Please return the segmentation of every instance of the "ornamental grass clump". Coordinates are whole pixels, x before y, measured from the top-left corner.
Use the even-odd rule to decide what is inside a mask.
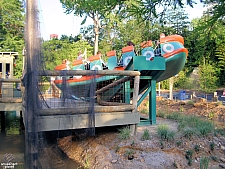
[[[141,138],[141,140],[149,140],[150,138],[150,133],[148,129],[145,129]]]
[[[174,140],[175,132],[170,130],[169,130],[168,126],[164,124],[160,124],[157,128],[157,132],[158,136],[162,139],[161,140],[171,141]]]
[[[120,129],[119,130],[119,139],[124,140],[126,140],[130,138],[131,134],[130,128],[129,127],[125,127]]]

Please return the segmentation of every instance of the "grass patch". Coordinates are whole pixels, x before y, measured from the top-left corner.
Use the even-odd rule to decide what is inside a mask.
[[[119,129],[119,139],[124,140],[129,139],[131,135],[131,132],[129,127],[126,127]]]
[[[166,113],[163,111],[158,111],[156,115],[157,115],[157,117],[165,118],[166,117]]]
[[[169,131],[168,125],[162,124],[160,124],[157,128],[157,132],[158,136],[162,139],[160,140],[165,140],[170,141],[174,140],[175,132],[170,130]]]
[[[145,129],[141,138],[141,140],[149,140],[150,138],[150,134],[148,129]]]
[[[171,119],[177,121],[181,121],[183,119],[183,115],[181,113],[177,112],[172,112],[174,113],[167,114],[166,118],[169,119]]]
[[[225,129],[215,129],[215,135],[221,135],[221,136],[225,137]]]
[[[190,100],[185,103],[188,105],[194,105],[194,101],[192,100]]]
[[[192,138],[197,134],[195,129],[187,127],[188,128],[184,128],[182,132],[183,132],[183,136],[188,139],[191,139]]]
[[[196,116],[182,116],[184,117],[179,119],[178,130],[182,132],[184,136],[185,137],[190,139],[191,138],[194,136],[202,136],[204,137],[214,132],[214,124],[210,121],[202,119]]]

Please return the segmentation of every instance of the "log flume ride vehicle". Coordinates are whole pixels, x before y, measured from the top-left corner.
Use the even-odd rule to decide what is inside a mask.
[[[142,48],[140,57],[136,55],[134,50],[134,46],[127,46],[122,49],[122,55],[121,59],[118,64],[117,60],[116,51],[107,52],[108,62],[105,67],[103,66],[104,62],[102,60],[100,55],[95,55],[88,58],[90,69],[94,71],[102,70],[106,70],[135,71],[139,71],[140,75],[139,94],[149,88],[149,78],[156,83],[164,80],[176,75],[181,71],[185,64],[188,54],[188,50],[184,46],[184,40],[182,36],[178,35],[171,35],[164,37],[160,38],[160,45],[158,49],[153,49],[152,41],[143,42],[141,45]],[[112,76],[106,75],[100,75],[96,74],[95,76],[88,76],[90,75],[82,76],[78,75],[66,78],[66,85],[70,87],[72,94],[78,98],[80,97],[76,91],[81,87],[91,83],[94,77],[98,89],[103,86],[98,86],[99,83],[105,81],[106,83],[111,81],[120,79],[121,77]],[[72,64],[72,70],[85,70],[86,68],[83,60],[75,60]],[[54,82],[58,88],[62,89],[63,85],[63,78],[58,76]],[[55,70],[68,70],[68,65],[65,63],[55,67]],[[119,90],[120,86],[117,86],[116,92],[113,92],[111,99]],[[106,101],[109,99],[107,97]]]

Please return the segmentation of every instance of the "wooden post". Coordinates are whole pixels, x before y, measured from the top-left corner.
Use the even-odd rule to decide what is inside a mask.
[[[27,0],[26,3],[26,54],[25,59],[26,67],[24,83],[25,89],[25,113],[24,111],[25,118],[24,116],[25,122],[25,136],[26,158],[26,168],[29,169],[37,169],[38,167],[38,137],[37,112],[37,96],[38,98],[37,89],[38,82],[37,84],[38,72],[37,70],[38,66],[38,61],[40,49],[40,45],[38,39],[39,39],[38,34],[37,23],[36,16],[38,15],[37,10],[37,4],[35,0]]]
[[[1,119],[1,132],[5,132],[5,126],[6,128],[5,123],[5,112],[4,111],[0,111]]]
[[[132,103],[134,107],[134,110],[132,112],[134,113],[135,112],[136,114],[137,110],[137,104],[139,92],[139,88],[140,76],[135,76],[134,83],[134,87],[133,98]],[[135,125],[130,125],[131,133],[132,135],[136,135],[137,131],[137,124],[133,124]]]

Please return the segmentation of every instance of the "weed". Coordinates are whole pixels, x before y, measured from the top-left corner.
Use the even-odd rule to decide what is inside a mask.
[[[121,129],[119,129],[119,139],[124,140],[131,138],[130,137],[131,132],[129,127],[125,127]]]
[[[131,144],[131,146],[134,146],[135,144],[134,139]]]
[[[193,100],[189,100],[189,102],[188,100],[186,104],[189,105],[194,105],[194,101]]]
[[[192,164],[192,158],[190,159],[188,159],[188,165],[191,166]]]
[[[175,168],[178,168],[177,162],[175,161],[174,160],[173,165]]]
[[[223,102],[221,101],[217,101],[217,106],[223,105]]]
[[[187,160],[192,159],[193,151],[194,150],[187,150],[185,154],[186,159],[189,159]]]
[[[183,112],[184,110],[183,105],[180,105],[180,112]]]
[[[198,152],[200,151],[200,147],[197,143],[194,147],[195,152],[199,153]]]
[[[200,169],[208,169],[209,161],[209,157],[201,157],[200,160],[200,166],[199,164]]]
[[[117,145],[115,149],[115,152],[119,152],[120,147]]]
[[[164,147],[164,143],[161,139],[160,142],[161,149],[165,148]]]
[[[210,156],[211,159],[217,162],[221,161],[220,160],[217,156],[212,156],[214,155]]]
[[[165,118],[166,117],[166,113],[162,111],[158,111],[156,115],[158,116],[156,117],[160,117]]]
[[[134,155],[134,150],[133,149],[129,149],[125,151],[125,156],[127,156],[129,160],[132,160],[134,158],[133,153]]]
[[[215,147],[215,143],[214,142],[210,142],[210,149],[213,151]]]
[[[89,169],[91,164],[90,163],[90,159],[89,155],[87,155],[83,164],[84,166],[83,165],[84,169]]]
[[[209,111],[211,112],[208,114],[208,119],[211,120],[215,117],[215,113],[213,111]]]
[[[167,125],[163,124],[162,124],[158,126],[157,129],[157,133],[162,140],[166,140],[169,141],[174,140],[175,132],[169,130]]]
[[[185,156],[188,161],[188,165],[191,166],[192,164],[192,160],[193,150],[187,150],[185,154]]]
[[[149,140],[150,138],[150,134],[148,129],[145,129],[143,134],[141,138],[141,140]]]
[[[176,142],[177,147],[181,146],[182,142],[182,140],[181,142],[180,140]]]

